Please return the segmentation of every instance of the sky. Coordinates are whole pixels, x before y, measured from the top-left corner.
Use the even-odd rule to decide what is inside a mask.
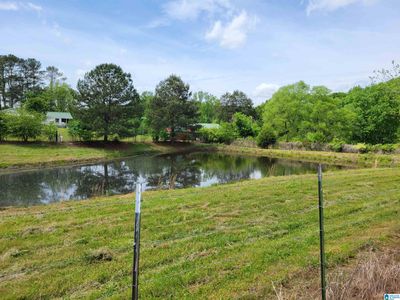
[[[77,80],[100,63],[114,63],[120,65],[124,71],[131,73],[135,87],[140,92],[153,91],[156,85],[171,74],[177,74],[190,85],[192,91],[206,91],[218,96],[237,89],[244,91],[257,105],[269,98],[279,87],[302,80],[311,85],[325,85],[333,91],[346,91],[356,85],[367,85],[374,70],[390,67],[392,60],[400,62],[400,0],[171,0],[167,1],[155,0],[56,0],[6,1],[0,0],[0,54],[12,54],[25,58],[32,57],[41,61],[44,67],[51,65],[58,67],[67,77],[67,82],[75,89]]]

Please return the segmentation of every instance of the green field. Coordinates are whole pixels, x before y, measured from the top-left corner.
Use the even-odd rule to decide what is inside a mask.
[[[319,241],[316,178],[313,174],[283,177],[273,177],[205,188],[196,188],[168,191],[145,192],[142,208],[142,234],[140,292],[143,299],[273,299],[272,283],[286,282],[307,270],[317,270],[319,263]],[[26,208],[11,208],[0,211],[0,293],[3,299],[98,298],[128,299],[130,295],[133,233],[133,194]],[[324,177],[324,188],[326,200],[326,246],[329,271],[336,265],[344,262],[364,246],[387,241],[390,236],[400,233],[400,168],[350,170],[326,173]]]

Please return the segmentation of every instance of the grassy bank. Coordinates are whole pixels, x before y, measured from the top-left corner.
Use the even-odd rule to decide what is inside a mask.
[[[271,282],[280,283],[289,281],[306,270],[318,268],[318,221],[316,179],[312,174],[299,176],[274,177],[206,188],[145,192],[142,209],[141,296],[145,299],[159,298],[164,299],[233,299],[270,299],[273,294]],[[130,294],[133,226],[133,195],[127,195],[27,208],[11,208],[0,211],[0,293],[4,299],[25,298],[128,298]],[[389,236],[399,232],[400,192],[400,168],[386,169],[364,169],[325,173],[326,217],[326,245],[329,268],[343,262],[365,246],[386,241]]]
[[[344,165],[366,167],[396,167],[400,166],[400,154],[379,154],[369,153],[365,154],[351,153],[341,153],[335,152],[313,151],[285,150],[240,147],[229,145],[224,145],[220,144],[215,146],[218,151],[222,151],[228,153],[244,154],[275,157],[278,158],[283,158],[313,162],[322,162],[330,164]]]
[[[46,166],[60,165],[80,163],[91,162],[102,160],[118,158],[147,153],[160,153],[189,150],[195,147],[189,144],[175,145],[144,143],[133,143],[129,142],[113,143],[106,144],[101,142],[95,142],[91,143],[65,143],[61,144],[47,143],[0,143],[0,168],[24,168]]]

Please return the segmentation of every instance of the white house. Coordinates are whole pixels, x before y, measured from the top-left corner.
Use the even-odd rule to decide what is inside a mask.
[[[59,127],[66,127],[69,121],[73,119],[71,114],[68,112],[47,112],[46,115],[46,119],[45,123],[50,124],[48,123],[53,123],[57,125]]]

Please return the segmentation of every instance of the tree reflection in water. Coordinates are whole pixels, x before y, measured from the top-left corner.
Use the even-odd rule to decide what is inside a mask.
[[[225,183],[239,180],[269,176],[299,174],[316,171],[316,164],[264,157],[253,157],[229,155],[218,153],[187,153],[182,154],[151,156],[140,156],[92,165],[45,169],[0,175],[0,206],[29,205],[75,199],[85,199],[95,196],[121,194],[134,191],[137,179],[144,180],[146,189],[170,189],[187,187],[206,186],[218,183]],[[330,169],[339,167],[329,167]]]

